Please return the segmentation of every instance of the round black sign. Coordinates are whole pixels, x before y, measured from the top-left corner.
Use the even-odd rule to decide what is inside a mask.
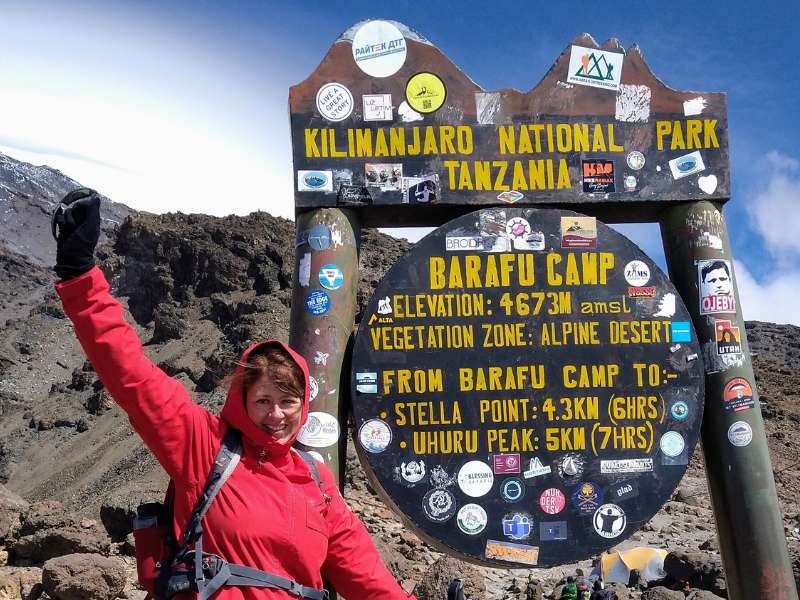
[[[510,208],[480,210],[449,222],[420,241],[380,282],[360,324],[353,354],[352,392],[359,452],[369,476],[418,533],[443,551],[491,566],[551,566],[585,559],[621,542],[655,514],[679,483],[698,439],[702,415],[704,376],[699,348],[687,309],[670,281],[643,252],[625,237],[594,219],[568,211]]]

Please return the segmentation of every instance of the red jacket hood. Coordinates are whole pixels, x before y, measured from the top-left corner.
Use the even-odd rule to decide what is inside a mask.
[[[309,372],[305,359],[287,345],[277,340],[268,340],[252,344],[242,354],[240,360],[237,364],[232,384],[228,392],[221,416],[224,421],[241,432],[246,441],[256,446],[266,448],[272,457],[285,455],[289,450],[307,419],[309,407]],[[247,362],[250,354],[255,350],[267,346],[277,346],[287,351],[302,371],[304,379],[304,394],[302,412],[299,426],[289,441],[283,442],[278,442],[269,434],[254,424],[247,414],[243,392],[243,378],[244,368],[241,364]]]

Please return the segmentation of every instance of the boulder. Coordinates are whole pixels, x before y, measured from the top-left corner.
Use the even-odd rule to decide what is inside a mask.
[[[647,590],[642,593],[641,600],[684,600],[684,595],[681,591],[671,590],[665,587],[659,586]]]
[[[447,597],[447,590],[450,583],[454,578],[461,578],[464,582],[465,596],[471,598],[485,598],[485,582],[480,572],[471,565],[453,558],[444,556],[440,558],[430,566],[414,589],[414,593],[418,600],[440,600]]]
[[[56,557],[77,553],[107,553],[109,549],[109,540],[98,528],[88,529],[70,525],[70,526],[39,530],[32,534],[21,537],[14,542],[12,548],[15,559],[27,559],[35,563],[42,563]]]
[[[723,598],[709,591],[705,590],[694,590],[687,596],[687,600],[718,600]]]
[[[128,535],[133,532],[133,520],[136,515],[136,509],[139,501],[129,496],[124,497],[118,496],[114,496],[102,504],[100,510],[100,519],[105,529],[113,542],[123,542]]]
[[[28,503],[20,497],[0,484],[0,543],[11,537],[20,526],[22,514],[28,509]]]
[[[676,581],[688,581],[691,587],[703,590],[707,590],[724,597],[727,596],[725,580],[720,556],[705,552],[679,549],[669,553],[664,560],[664,571]]]
[[[41,581],[42,577],[42,569],[34,567],[0,567],[0,600],[35,600],[41,595],[42,589]]]
[[[46,500],[31,504],[23,515],[19,532],[19,536],[24,536],[32,534],[40,530],[54,528],[63,527],[69,525],[76,525],[75,519],[69,515],[67,513],[60,502],[52,500]]]
[[[96,554],[71,554],[48,560],[44,565],[42,575],[42,584],[46,593],[55,600],[112,600],[118,597],[124,588],[126,581],[125,569],[119,561]]]

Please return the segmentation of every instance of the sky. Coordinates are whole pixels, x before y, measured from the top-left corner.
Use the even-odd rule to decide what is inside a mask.
[[[0,2],[0,30],[4,42],[0,91],[0,152],[36,164],[47,164],[119,202],[146,211],[243,215],[258,210],[293,219],[293,189],[288,110],[288,88],[307,78],[342,31],[365,18],[395,19],[424,35],[486,91],[510,86],[525,92],[536,85],[562,51],[580,32],[588,32],[600,43],[613,36],[627,49],[637,42],[653,72],[670,87],[681,90],[722,91],[728,94],[732,198],[725,206],[744,318],[800,325],[795,299],[800,291],[800,103],[797,98],[798,48],[793,28],[800,20],[800,1],[705,1],[701,3],[629,2],[403,2],[272,2],[251,0],[137,1],[42,0],[35,2]],[[664,267],[659,229],[655,224],[617,226]],[[390,232],[414,240],[431,230]]]

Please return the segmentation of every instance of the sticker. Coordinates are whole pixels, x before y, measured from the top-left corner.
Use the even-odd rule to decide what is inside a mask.
[[[683,102],[683,108],[685,117],[691,116],[700,115],[706,107],[707,103],[703,96],[695,98]]]
[[[626,160],[628,167],[634,170],[639,170],[644,167],[646,160],[644,154],[638,151],[632,151],[627,155]]]
[[[511,474],[520,473],[521,462],[519,453],[514,453],[512,454],[501,454],[493,456],[493,472],[496,474]]]
[[[599,506],[603,501],[603,496],[602,491],[596,484],[589,482],[584,482],[579,485],[573,493],[571,499],[573,504],[580,514],[587,515],[592,514]]]
[[[691,325],[689,321],[672,321],[670,324],[670,338],[672,342],[690,343],[692,341],[691,330]]]
[[[331,235],[330,230],[325,224],[317,224],[308,233],[308,243],[312,250],[320,251],[328,249],[331,243]]]
[[[707,176],[702,176],[698,178],[698,187],[705,193],[709,195],[713,194],[717,187],[718,181],[717,176],[712,174]]]
[[[601,88],[615,91],[619,91],[624,54],[572,45],[571,50],[567,82],[581,85]]]
[[[731,444],[737,447],[745,447],[751,443],[753,434],[751,426],[747,422],[741,421],[737,421],[730,426],[727,433],[728,438]]]
[[[626,192],[634,192],[636,189],[637,181],[635,177],[631,175],[625,176],[623,181],[624,183],[624,188]]]
[[[689,414],[689,408],[687,403],[682,400],[678,400],[671,405],[670,409],[670,413],[672,417],[676,420],[681,421],[685,420]]]
[[[454,496],[449,490],[443,489],[432,489],[423,497],[423,510],[427,518],[434,522],[443,523],[452,518],[456,511],[456,501]]]
[[[551,473],[551,467],[543,465],[541,461],[538,457],[530,458],[529,467],[524,471],[523,476],[527,479],[531,479],[543,475]]]
[[[639,458],[637,459],[600,460],[601,474],[631,473],[644,472],[653,472],[653,458]]]
[[[661,436],[660,443],[660,448],[663,454],[669,457],[677,457],[685,450],[685,442],[681,434],[675,431],[668,431]]]
[[[476,535],[482,532],[485,528],[488,521],[487,513],[480,505],[474,504],[466,504],[458,511],[457,518],[457,523],[460,530],[467,535]]]
[[[752,387],[746,379],[738,377],[727,382],[724,388],[723,393],[724,408],[728,411],[732,410],[735,412],[747,410],[755,406]]]
[[[341,121],[349,117],[352,112],[354,105],[353,97],[350,91],[344,86],[338,83],[332,82],[324,85],[317,91],[316,100],[317,107],[320,113],[325,119],[335,122]]]
[[[363,114],[363,120],[368,122],[373,121],[392,121],[393,117],[392,94],[366,94],[362,96]]]
[[[491,540],[487,540],[486,544],[485,553],[486,559],[492,559],[536,566],[538,562],[539,548],[527,545],[501,541]]]
[[[398,108],[398,114],[403,122],[412,122],[416,121],[423,120],[423,116],[414,110],[409,106],[408,102],[404,100]]]
[[[323,266],[318,273],[318,277],[320,285],[329,290],[335,290],[340,288],[343,284],[344,280],[342,271],[337,265],[330,263]]]
[[[582,170],[583,192],[588,193],[595,193],[602,194],[615,192],[615,184],[614,161],[602,159],[585,159],[581,161],[582,165]]]
[[[539,506],[545,513],[553,515],[562,511],[566,504],[566,498],[563,492],[556,488],[549,488],[542,492],[539,499]]]
[[[740,330],[739,326],[734,326],[730,320],[715,320],[715,327],[717,351],[718,355],[725,355],[738,354],[742,353]]]
[[[733,287],[729,260],[698,260],[698,274],[700,290],[700,314],[732,313],[736,311]]]
[[[561,217],[561,248],[596,248],[597,234],[596,217]]]
[[[634,480],[617,484],[616,484],[609,489],[609,499],[615,502],[622,502],[639,496],[638,482]]]
[[[436,202],[439,186],[439,176],[435,174],[419,177],[402,177],[403,203],[418,204],[428,204]]]
[[[358,393],[373,394],[377,393],[377,372],[356,372],[356,389]]]
[[[310,392],[309,390],[310,401],[314,400],[318,394],[319,388],[317,380],[313,376],[309,376],[309,384]]]
[[[597,534],[605,538],[614,538],[619,536],[624,530],[626,526],[626,517],[625,513],[620,507],[615,504],[604,504],[598,508],[593,517],[593,525]]]
[[[479,251],[484,250],[484,238],[479,236],[447,236],[445,242],[445,251]]]
[[[298,276],[298,282],[301,287],[307,287],[310,282],[311,253],[305,253],[299,263]]]
[[[406,482],[413,485],[421,481],[425,476],[426,472],[424,460],[413,460],[412,461],[400,463],[399,471],[401,478]]]
[[[307,454],[313,457],[316,461],[321,463],[324,464],[324,460],[323,456],[319,453],[315,451],[311,450],[313,451],[308,451]]]
[[[446,472],[441,465],[437,465],[431,472],[430,478],[432,485],[436,488],[442,488],[451,487],[455,482],[455,478]]]
[[[370,453],[381,453],[387,448],[391,441],[392,437],[391,430],[387,423],[379,419],[372,419],[365,422],[359,429],[359,439],[363,447]]]
[[[504,191],[497,195],[497,199],[507,203],[512,204],[522,199],[524,196],[522,193],[516,190],[509,191]]]
[[[584,467],[584,457],[579,454],[566,454],[560,461],[558,465],[558,473],[561,478],[568,478],[579,477],[582,475]]]
[[[647,287],[628,287],[628,296],[633,298],[644,297],[655,297],[655,286],[649,286]]]
[[[648,265],[642,261],[638,260],[634,260],[627,263],[624,268],[624,275],[625,279],[629,285],[637,287],[644,286],[649,280],[651,275]]]
[[[554,522],[540,522],[540,541],[548,541],[567,540],[567,521],[556,521]]]
[[[319,351],[315,351],[314,362],[315,364],[320,365],[327,366],[327,360],[331,353],[326,353]]]
[[[676,296],[672,292],[664,294],[664,295],[659,302],[657,311],[652,315],[655,317],[662,317],[671,318],[676,313]]]
[[[638,85],[620,84],[616,99],[615,114],[616,120],[623,122],[647,122],[650,116],[651,90],[648,86],[642,85]]]
[[[515,540],[521,540],[526,539],[529,537],[531,529],[530,516],[524,513],[515,513],[502,519],[503,534]]]
[[[418,112],[425,114],[434,112],[440,108],[444,103],[446,98],[446,89],[444,83],[437,75],[427,72],[420,72],[411,77],[406,84],[405,92],[406,100],[411,107]]]
[[[525,486],[519,478],[514,477],[504,480],[500,487],[501,497],[507,502],[518,502],[525,494]]]
[[[505,231],[507,220],[504,209],[498,210],[490,210],[480,211],[479,215],[480,231],[481,235],[484,239],[484,250],[488,252],[506,252],[511,250],[511,243]]]
[[[370,204],[372,203],[372,199],[366,187],[361,186],[341,185],[337,195],[337,203],[345,205],[355,205]]]
[[[298,191],[333,192],[333,178],[332,171],[328,170],[324,171],[320,171],[298,170],[297,175],[297,179]]]
[[[402,191],[402,164],[383,164],[365,163],[365,178],[367,187],[376,187],[383,191]]]
[[[407,52],[405,39],[399,29],[389,22],[376,20],[367,22],[359,28],[353,37],[352,44],[353,58],[360,69],[368,75],[379,78],[391,76],[401,68],[405,61]]]
[[[297,437],[297,441],[307,446],[317,448],[324,448],[336,444],[339,438],[340,433],[340,429],[338,421],[334,415],[324,412],[310,412],[306,422],[301,429]]]
[[[387,296],[378,300],[378,304],[377,313],[380,314],[392,314],[393,311],[391,305],[391,299]]]
[[[306,296],[305,301],[306,308],[309,313],[316,316],[324,314],[330,309],[330,299],[327,293],[321,290],[315,290]]]
[[[343,184],[348,186],[352,185],[353,173],[352,169],[332,169],[333,177],[334,189],[338,190]]]
[[[459,488],[467,495],[471,497],[480,497],[485,495],[491,490],[494,479],[494,475],[489,465],[481,461],[477,461],[473,460],[466,463],[461,467],[458,473],[457,480]]]
[[[677,180],[701,171],[706,169],[699,151],[696,151],[689,154],[670,160],[669,165],[671,171],[674,179]]]

